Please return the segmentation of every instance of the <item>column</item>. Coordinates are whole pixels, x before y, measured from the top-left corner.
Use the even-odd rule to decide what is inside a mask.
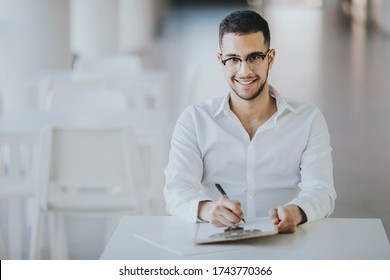
[[[72,52],[75,56],[90,57],[104,56],[117,54],[118,50],[117,37],[117,23],[118,13],[117,9],[118,5],[117,0],[70,0],[70,20],[71,48]]]
[[[68,18],[69,8],[69,1],[59,0],[0,0],[0,85],[2,96],[2,105],[4,111],[19,111],[32,109],[33,105],[28,94],[29,86],[44,73],[53,69],[70,67],[71,61],[71,56],[69,48],[69,22]]]
[[[118,13],[119,11],[118,20],[119,44],[119,49],[121,53],[128,53],[144,51],[151,48],[152,46],[155,28],[156,16],[156,12],[154,6],[155,0],[119,0],[118,5]]]

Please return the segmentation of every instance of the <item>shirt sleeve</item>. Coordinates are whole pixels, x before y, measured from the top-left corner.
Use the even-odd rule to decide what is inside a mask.
[[[301,173],[301,180],[299,184],[301,191],[298,197],[286,204],[296,204],[305,212],[308,222],[312,222],[329,216],[333,212],[335,205],[336,193],[334,188],[333,175],[333,168],[331,152],[330,137],[326,122],[320,110],[315,108],[313,120],[310,127],[306,146],[303,152],[300,165]]]
[[[205,200],[212,200],[201,192],[202,187],[201,182],[203,171],[203,162],[198,144],[196,130],[194,108],[190,105],[182,114],[178,120],[172,136],[171,147],[168,164],[165,169],[165,174],[166,180],[164,192],[168,214],[179,216],[189,221],[196,222],[199,202]]]

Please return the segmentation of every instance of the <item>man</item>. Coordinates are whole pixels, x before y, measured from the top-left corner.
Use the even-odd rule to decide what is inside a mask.
[[[336,195],[333,184],[331,149],[327,125],[320,111],[312,105],[285,99],[272,87],[268,84],[268,74],[275,60],[275,50],[270,48],[270,34],[267,21],[254,11],[238,11],[227,16],[221,23],[219,29],[219,43],[221,52],[217,56],[226,79],[231,89],[228,95],[188,107],[179,118],[172,137],[169,162],[165,170],[166,178],[165,195],[168,213],[183,217],[194,222],[199,220],[212,223],[216,226],[229,226],[237,223],[245,217],[270,216],[280,232],[294,233],[298,224],[322,219],[333,212]],[[229,198],[221,195],[215,187],[216,182],[222,186]]]

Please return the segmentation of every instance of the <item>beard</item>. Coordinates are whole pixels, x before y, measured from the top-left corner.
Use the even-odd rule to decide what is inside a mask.
[[[244,96],[239,93],[235,88],[231,87],[231,89],[235,92],[237,96],[244,100],[245,100],[249,101],[254,99],[258,97],[262,92],[264,88],[267,81],[267,78],[260,86],[257,91],[253,94],[249,96]]]
[[[259,88],[253,94],[249,96],[245,96],[239,93],[239,91],[232,86],[234,85],[230,85],[231,88],[234,93],[240,98],[248,101],[256,99],[262,92],[264,88],[266,83],[267,83],[268,77],[269,68],[267,69],[266,78],[264,82],[260,84]]]

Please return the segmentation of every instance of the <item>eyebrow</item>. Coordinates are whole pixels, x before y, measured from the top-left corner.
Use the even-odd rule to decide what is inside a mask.
[[[265,53],[258,51],[254,52],[253,52],[247,55],[245,59],[254,55],[265,55]],[[236,57],[240,58],[240,56],[236,54],[232,53],[230,53],[223,56],[228,57]]]

